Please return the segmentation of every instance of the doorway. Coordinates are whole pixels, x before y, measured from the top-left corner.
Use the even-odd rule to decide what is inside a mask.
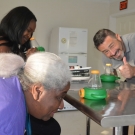
[[[109,29],[115,32],[116,33],[120,34],[121,35],[129,33],[131,33],[135,32],[135,10],[128,10],[124,12],[120,12],[115,14],[110,15],[109,24]]]

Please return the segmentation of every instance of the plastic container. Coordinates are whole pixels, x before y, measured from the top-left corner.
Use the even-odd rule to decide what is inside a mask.
[[[102,82],[114,82],[119,79],[121,78],[119,77],[114,75],[113,72],[112,65],[109,63],[107,63],[105,67],[105,73],[100,76]]]
[[[108,62],[105,66],[105,74],[108,75],[112,75],[113,74],[112,65],[109,63]]]
[[[85,87],[79,90],[79,96],[82,98],[97,100],[106,98],[107,97],[107,93],[105,89],[102,88],[102,86],[100,78],[99,71],[97,70],[91,70],[91,77],[89,81],[88,87]]]
[[[119,77],[114,75],[110,75],[102,74],[100,77],[102,82],[114,82],[119,79],[121,78]]]
[[[99,72],[98,70],[91,70],[90,79],[88,83],[88,85],[90,88],[97,89],[102,87],[101,81],[100,77]]]
[[[45,51],[44,47],[39,46],[38,48],[37,46],[37,50],[41,52],[41,51]]]
[[[31,41],[31,45],[33,48],[36,47],[38,51],[45,51],[45,48],[39,45],[35,38],[33,37],[29,40]]]
[[[82,98],[91,99],[95,100],[104,99],[107,97],[107,93],[105,89],[102,88],[98,89],[94,90],[96,89],[87,88],[89,87],[85,87],[79,90],[79,96]]]

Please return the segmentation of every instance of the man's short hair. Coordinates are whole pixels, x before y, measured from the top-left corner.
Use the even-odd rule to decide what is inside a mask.
[[[97,48],[97,50],[100,45],[101,44],[102,44],[107,36],[112,36],[110,37],[116,38],[116,37],[115,33],[108,29],[102,29],[98,31],[93,38],[93,41],[96,48]]]

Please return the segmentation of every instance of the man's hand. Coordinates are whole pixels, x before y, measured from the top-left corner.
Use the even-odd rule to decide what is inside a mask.
[[[123,61],[124,65],[119,67],[119,70],[121,74],[124,78],[132,78],[135,74],[135,67],[133,67],[126,61],[126,57],[123,57]]]

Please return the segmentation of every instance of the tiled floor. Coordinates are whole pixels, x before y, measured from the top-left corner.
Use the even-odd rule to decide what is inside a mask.
[[[58,121],[60,125],[62,130],[61,135],[86,135],[86,116],[82,113],[79,111],[62,111],[64,112],[59,112],[55,114],[54,118]],[[112,135],[112,128],[104,128],[100,126],[91,120],[90,133],[90,135]]]

